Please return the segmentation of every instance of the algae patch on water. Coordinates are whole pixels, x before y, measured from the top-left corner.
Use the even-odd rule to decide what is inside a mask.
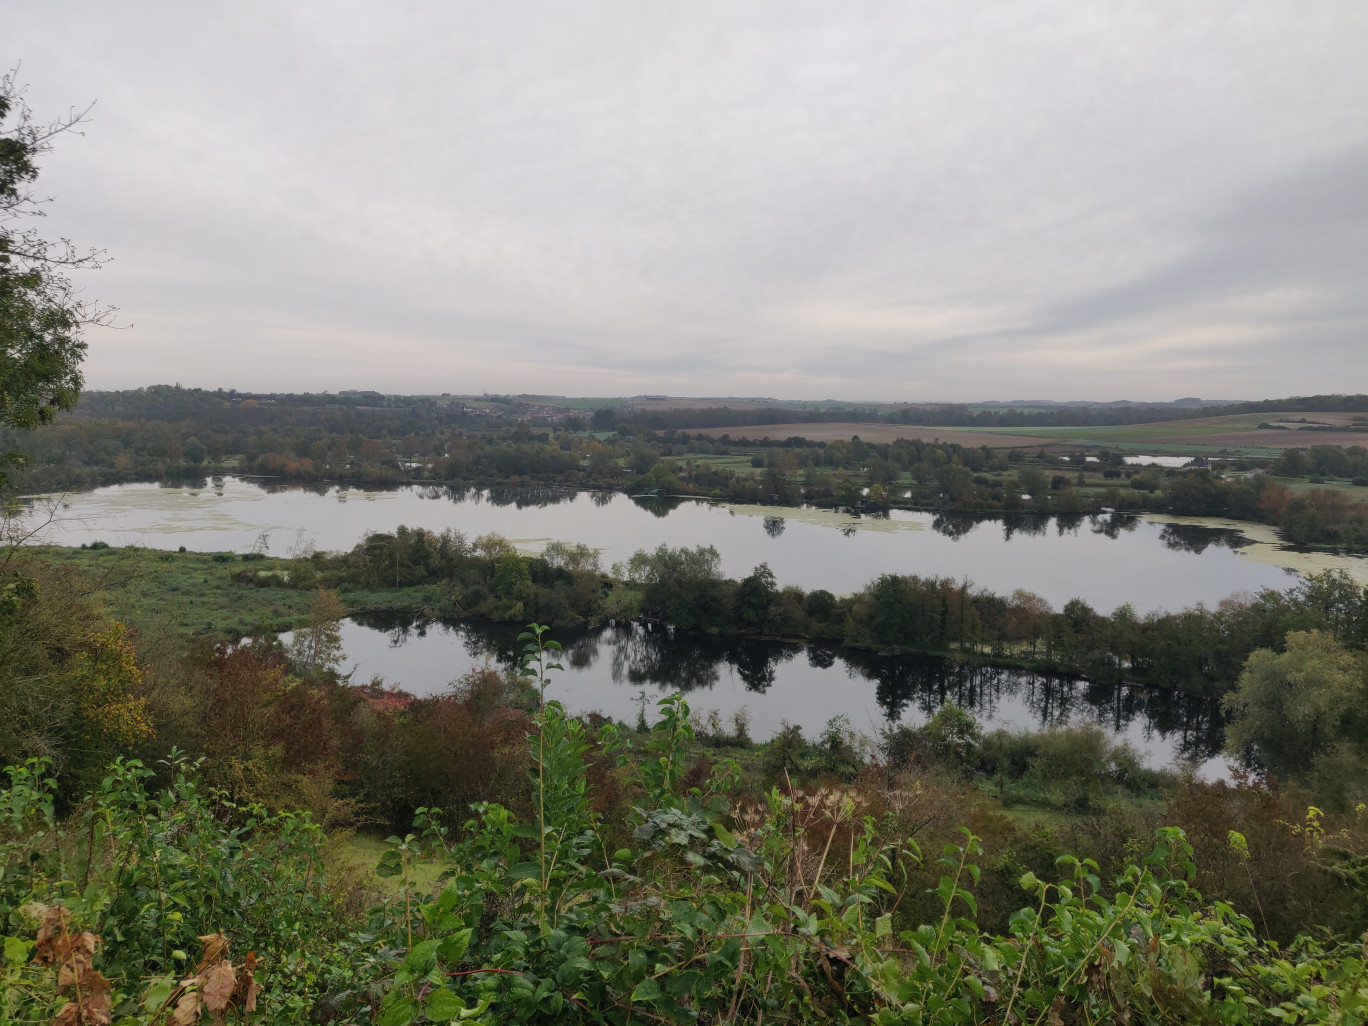
[[[1331,570],[1343,570],[1359,585],[1368,587],[1368,557],[1321,551],[1299,551],[1286,546],[1278,536],[1276,528],[1270,525],[1223,518],[1174,516],[1162,514],[1143,514],[1143,519],[1154,523],[1203,527],[1237,532],[1249,542],[1234,550],[1239,557],[1250,561],[1279,567],[1306,576]]]
[[[882,516],[862,516],[840,510],[808,506],[796,507],[782,507],[747,504],[716,503],[713,508],[725,510],[734,515],[781,519],[787,522],[801,523],[847,531],[855,530],[880,532],[925,531],[925,524],[919,519],[904,518],[896,515]]]

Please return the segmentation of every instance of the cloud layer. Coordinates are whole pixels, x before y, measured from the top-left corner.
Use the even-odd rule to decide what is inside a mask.
[[[1368,8],[1354,0],[1297,6],[1263,0],[987,3],[651,3],[599,0],[592,4],[80,3],[23,6],[8,13],[4,45],[40,115],[99,98],[86,138],[63,140],[40,181],[56,198],[46,230],[107,247],[116,260],[86,283],[91,294],[120,306],[131,329],[91,336],[90,385],[116,388],[172,379],[211,387],[767,395],[885,399],[1252,397],[1368,388]]]

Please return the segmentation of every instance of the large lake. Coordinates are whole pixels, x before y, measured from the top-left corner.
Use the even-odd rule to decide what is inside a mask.
[[[54,544],[76,545],[101,540],[111,544],[205,551],[248,551],[264,536],[271,554],[286,555],[308,542],[323,550],[348,550],[368,531],[389,531],[402,524],[439,531],[450,528],[472,537],[495,531],[532,552],[551,540],[584,543],[601,550],[605,566],[661,544],[715,546],[728,576],[744,577],[760,562],[768,562],[779,583],[848,594],[886,572],[949,576],[1004,595],[1018,588],[1034,591],[1058,607],[1077,596],[1104,613],[1131,601],[1140,612],[1216,603],[1232,594],[1290,587],[1299,579],[1287,569],[1248,556],[1256,546],[1231,526],[1160,523],[1128,515],[980,519],[896,510],[886,516],[857,516],[837,511],[632,498],[619,493],[509,493],[407,487],[388,491],[269,489],[231,476],[200,487],[163,487],[152,484],[121,485],[61,496],[56,520],[39,537]],[[1368,579],[1368,559],[1330,556],[1362,579]]]
[[[834,716],[845,715],[854,729],[874,738],[886,724],[922,724],[946,701],[968,709],[985,727],[1034,730],[1070,723],[1095,723],[1115,737],[1129,741],[1151,766],[1168,766],[1181,756],[1198,764],[1204,776],[1219,776],[1225,765],[1217,756],[1223,734],[1217,704],[1151,689],[1105,686],[1002,668],[968,667],[937,658],[889,657],[850,650],[751,640],[725,640],[633,624],[588,630],[556,630],[550,635],[563,643],[562,672],[552,672],[548,696],[562,701],[571,712],[598,712],[624,722],[634,723],[644,700],[649,718],[658,699],[676,690],[684,692],[693,710],[703,716],[716,709],[725,728],[735,710],[747,709],[752,737],[767,741],[786,722],[799,725],[813,739]],[[469,670],[486,667],[506,669],[516,666],[518,627],[467,622],[451,623],[382,616],[343,622],[344,669],[359,683],[376,677],[421,697],[441,693]]]

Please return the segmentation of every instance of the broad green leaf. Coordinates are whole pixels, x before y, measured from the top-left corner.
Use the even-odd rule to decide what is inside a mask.
[[[428,939],[417,944],[409,951],[404,963],[405,967],[416,973],[424,972],[429,961],[433,959],[441,939]]]
[[[510,867],[505,877],[510,880],[539,879],[541,874],[541,869],[539,863],[523,862]]]
[[[430,991],[425,1001],[424,1010],[426,1017],[435,1022],[446,1022],[460,1015],[466,1008],[465,1003],[449,990],[442,988]]]
[[[156,981],[149,989],[143,1001],[143,1007],[149,1012],[154,1014],[162,1008],[166,1003],[176,985],[176,981],[173,976],[168,975]]]
[[[647,1002],[658,1000],[663,996],[656,979],[648,978],[639,983],[632,993],[630,1000],[634,1002],[638,1001]]]
[[[472,933],[471,929],[467,928],[453,933],[440,941],[438,952],[442,960],[448,963],[457,963],[463,958],[468,948]]]
[[[28,953],[33,944],[20,938],[5,936],[4,941],[4,957],[6,962],[13,964],[22,964],[28,961]]]

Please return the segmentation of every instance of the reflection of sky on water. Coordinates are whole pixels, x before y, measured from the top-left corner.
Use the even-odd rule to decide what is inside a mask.
[[[997,668],[968,668],[929,659],[893,659],[762,642],[735,643],[632,626],[560,633],[563,672],[552,672],[548,694],[576,712],[595,711],[629,723],[635,720],[643,689],[652,703],[674,690],[684,690],[695,711],[718,710],[725,725],[735,709],[749,709],[753,737],[765,741],[787,720],[813,736],[834,716],[846,715],[856,729],[873,736],[892,719],[914,725],[925,721],[947,700],[970,710],[986,728],[1037,729],[1067,723],[1093,722],[1131,742],[1151,766],[1167,766],[1184,750],[1205,762],[1204,774],[1218,775],[1224,762],[1209,757],[1220,741],[1211,706],[1156,691],[1102,687]],[[348,621],[342,626],[346,665],[358,683],[379,675],[388,683],[422,696],[437,693],[472,668],[513,666],[517,628],[477,624],[432,622],[412,628],[375,629]]]
[[[1187,456],[1142,455],[1124,456],[1124,462],[1129,465],[1140,466],[1156,465],[1165,468],[1181,468],[1191,462],[1193,457]]]
[[[327,551],[349,549],[368,531],[388,531],[403,523],[438,531],[451,527],[472,537],[495,531],[534,551],[551,539],[585,543],[602,550],[605,566],[661,544],[716,546],[728,576],[743,577],[760,561],[768,562],[780,583],[852,593],[883,572],[953,577],[1002,595],[1021,587],[1044,596],[1057,607],[1079,596],[1104,613],[1129,600],[1141,611],[1217,602],[1234,593],[1290,586],[1296,579],[1279,568],[1239,558],[1216,534],[1201,553],[1161,526],[1131,517],[1017,518],[1011,521],[896,511],[884,518],[858,517],[826,510],[738,507],[697,502],[637,502],[623,494],[539,492],[509,504],[492,501],[487,494],[415,487],[386,491],[292,489],[271,492],[232,477],[202,488],[165,488],[149,484],[117,486],[68,495],[45,539],[70,546],[100,539],[111,544],[214,551],[248,551],[266,531],[271,555],[285,555],[304,539]]]

